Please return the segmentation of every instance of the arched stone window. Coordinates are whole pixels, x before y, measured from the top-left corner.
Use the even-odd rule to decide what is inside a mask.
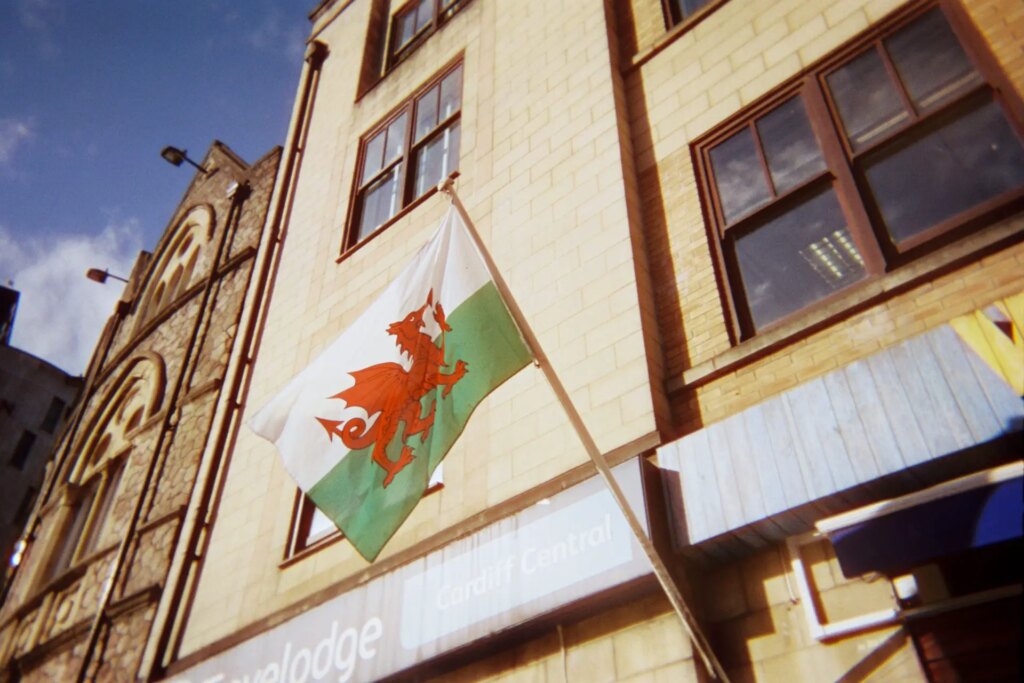
[[[133,441],[144,421],[158,412],[163,399],[164,381],[163,362],[154,354],[146,354],[129,363],[114,386],[103,399],[101,409],[86,432],[87,436],[79,441],[76,449],[81,455],[72,466],[62,496],[62,506],[57,524],[60,531],[48,557],[42,579],[47,581],[100,549],[100,544],[118,492],[120,480],[133,448]]]
[[[202,251],[212,236],[214,223],[212,210],[205,205],[195,207],[188,212],[180,222],[171,239],[164,244],[151,269],[145,296],[140,307],[139,323],[142,324],[151,319],[176,300],[189,289]]]

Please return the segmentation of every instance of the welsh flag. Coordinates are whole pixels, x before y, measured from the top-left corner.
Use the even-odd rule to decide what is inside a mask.
[[[371,306],[320,355],[248,421],[253,431],[276,445],[289,473],[320,510],[333,520],[365,559],[372,561],[421,499],[431,476],[459,436],[477,405],[492,391],[531,361],[532,357],[458,211],[452,206],[432,238]]]

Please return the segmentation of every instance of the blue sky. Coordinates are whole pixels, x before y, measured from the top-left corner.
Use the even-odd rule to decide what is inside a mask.
[[[187,149],[198,161],[215,138],[221,140],[250,163],[283,142],[300,71],[312,0],[102,0],[0,0],[0,283],[11,281],[22,297],[11,343],[76,374],[83,371],[101,328],[121,291],[117,282],[100,285],[84,279],[84,269],[95,266],[126,275],[140,249],[153,249],[193,175],[190,167],[173,168],[159,157],[160,148],[168,144]]]

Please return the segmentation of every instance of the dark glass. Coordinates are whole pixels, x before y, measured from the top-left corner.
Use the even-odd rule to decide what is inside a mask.
[[[751,131],[746,128],[710,150],[710,158],[726,224],[731,222],[769,201],[771,195],[757,151]]]
[[[826,81],[840,115],[848,139],[855,150],[861,149],[877,139],[892,132],[894,128],[908,119],[908,115],[904,108],[896,87],[892,81],[877,50],[872,48],[828,76]]]
[[[987,99],[952,121],[946,123],[908,145],[894,145],[894,151],[865,167],[865,175],[875,202],[882,215],[886,228],[896,243],[912,237],[945,220],[970,209],[987,200],[1024,186],[1024,147],[995,102]]]
[[[687,18],[711,2],[711,0],[672,0],[673,4],[673,9],[674,19],[677,21]]]
[[[417,198],[457,169],[459,154],[460,132],[459,122],[457,121],[442,131],[419,150],[416,161],[415,192]]]
[[[462,75],[462,67],[460,66],[444,77],[441,83],[440,104],[440,119],[444,120],[460,109],[461,105]]]
[[[363,197],[362,210],[356,242],[361,241],[396,213],[399,207],[398,182],[401,166],[399,162],[392,170],[365,190]]]
[[[757,121],[757,128],[776,193],[783,193],[824,170],[826,166],[800,98],[792,98]]]
[[[366,182],[382,169],[382,165],[385,135],[383,130],[367,142],[364,161],[363,171],[360,184],[362,184]]]
[[[397,38],[391,51],[396,51],[409,42],[414,36],[416,32],[416,11],[408,11],[398,17],[397,22]]]
[[[765,223],[735,240],[735,251],[740,270],[745,297],[756,329],[771,323],[863,278],[865,274],[862,260],[846,227],[845,220],[833,190],[828,188],[798,205],[783,215]]]
[[[885,41],[885,45],[902,80],[912,100],[919,111],[926,111],[946,101],[981,81],[980,76],[975,70],[939,9],[933,9]]]
[[[384,157],[384,166],[403,155],[406,138],[406,134],[408,117],[408,113],[404,113],[388,126],[385,152]]]
[[[95,512],[93,519],[87,532],[83,539],[81,555],[86,555],[96,550],[104,527],[116,496],[121,473],[121,469],[119,468],[112,473],[103,490],[103,498]]]
[[[416,120],[415,139],[417,142],[437,125],[438,119],[437,115],[438,109],[438,105],[439,87],[434,87],[416,101]]]
[[[428,26],[433,17],[434,5],[434,0],[420,0],[418,8],[416,13],[417,17],[416,24],[416,28],[417,32]]]

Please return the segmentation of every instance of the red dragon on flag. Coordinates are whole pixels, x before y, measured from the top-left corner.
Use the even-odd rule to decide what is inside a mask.
[[[421,400],[440,386],[444,387],[442,397],[447,397],[453,387],[469,370],[465,360],[456,360],[453,371],[446,374],[441,369],[451,365],[445,361],[445,334],[451,330],[440,302],[434,304],[431,289],[423,306],[388,326],[387,333],[394,336],[396,347],[412,361],[408,369],[398,362],[385,362],[350,372],[355,382],[353,386],[328,398],[344,400],[348,407],[358,407],[366,411],[367,419],[356,417],[341,421],[316,417],[331,439],[337,434],[348,449],[355,450],[366,448],[373,444],[372,460],[387,472],[382,486],[387,487],[398,473],[413,460],[413,449],[404,441],[419,433],[421,442],[426,441],[434,421],[436,399],[425,416],[421,416]],[[387,447],[395,437],[401,422],[405,423],[402,450],[398,460],[391,460],[386,453]],[[424,314],[429,309],[441,330],[439,344],[424,331]],[[368,427],[374,415],[378,418]]]

